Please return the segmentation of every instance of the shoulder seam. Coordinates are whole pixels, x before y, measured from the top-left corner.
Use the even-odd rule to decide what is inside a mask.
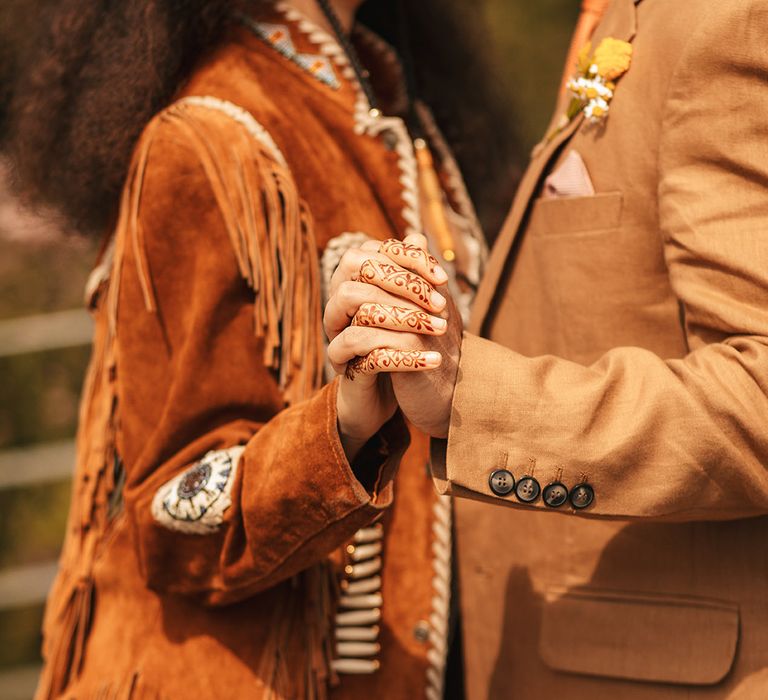
[[[212,96],[187,96],[173,103],[168,109],[172,109],[177,106],[188,105],[198,106],[217,111],[226,115],[246,129],[253,137],[269,150],[277,162],[283,167],[288,169],[287,163],[281,151],[266,128],[255,119],[252,114],[245,109],[231,102]]]

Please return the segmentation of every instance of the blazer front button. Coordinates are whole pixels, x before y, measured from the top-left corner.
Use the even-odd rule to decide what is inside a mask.
[[[511,472],[505,469],[494,470],[490,475],[489,480],[490,488],[495,495],[500,496],[506,496],[515,488],[515,480]]]
[[[568,500],[568,489],[560,482],[555,482],[546,486],[543,491],[543,499],[545,504],[549,507],[556,508],[561,506]]]
[[[594,500],[594,491],[591,485],[587,483],[582,483],[575,486],[571,491],[570,495],[571,505],[576,509],[583,509],[591,505]]]
[[[535,478],[528,476],[524,476],[516,483],[515,492],[517,499],[524,503],[531,503],[537,500],[541,492],[541,488],[539,483]]]

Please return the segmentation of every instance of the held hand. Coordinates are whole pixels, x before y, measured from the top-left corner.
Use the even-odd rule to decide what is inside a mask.
[[[435,259],[426,252],[426,239],[422,236],[412,236],[404,241],[369,242],[359,249],[348,251],[341,262],[332,281],[332,295],[325,313],[326,332],[331,340],[329,356],[336,371],[344,375],[339,388],[339,421],[342,434],[355,434],[363,443],[391,416],[395,408],[391,385],[380,373],[391,372],[397,397],[406,414],[417,426],[433,435],[446,435],[461,338],[461,326],[459,316],[450,300],[434,287],[447,281],[447,276]]]
[[[458,376],[458,369],[463,329],[460,315],[454,304],[452,299],[448,297],[447,320],[449,325],[444,333],[438,337],[423,337],[423,348],[427,351],[440,353],[441,362],[434,371],[410,374],[394,373],[391,377],[395,397],[404,414],[417,428],[433,437],[444,438],[448,436],[453,395]]]

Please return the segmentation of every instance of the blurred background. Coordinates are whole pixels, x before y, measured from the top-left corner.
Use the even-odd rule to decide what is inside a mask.
[[[56,224],[20,208],[9,193],[7,172],[0,160],[0,700],[28,700],[32,694],[39,665],[40,628],[45,595],[54,574],[66,518],[79,392],[89,355],[90,321],[82,306],[82,289],[96,254],[96,244],[60,230]],[[459,18],[466,11],[482,15],[475,43],[483,49],[482,66],[496,101],[495,133],[486,133],[489,150],[499,150],[505,160],[503,176],[491,188],[483,181],[483,165],[473,164],[471,186],[490,240],[494,238],[530,149],[539,140],[550,116],[570,34],[578,14],[579,0],[443,0],[445,6],[457,5]],[[0,73],[0,96],[16,61],[22,61],[30,26],[40,19],[34,12],[13,12],[29,0],[1,0],[0,5],[0,58],[7,73]],[[56,0],[39,3],[42,12]],[[506,144],[504,149],[494,149],[497,142]]]

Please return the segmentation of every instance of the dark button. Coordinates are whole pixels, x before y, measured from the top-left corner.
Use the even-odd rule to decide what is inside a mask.
[[[594,500],[594,491],[591,485],[587,483],[582,483],[573,487],[570,494],[570,500],[574,509],[583,509],[591,505]]]
[[[515,488],[515,480],[511,472],[505,469],[500,469],[492,472],[489,478],[489,484],[493,493],[499,496],[506,496]]]
[[[417,623],[414,628],[413,633],[415,639],[420,642],[427,642],[430,637],[430,627],[428,622],[422,620]]]
[[[539,483],[535,478],[528,476],[523,476],[517,483],[515,489],[515,493],[519,501],[526,503],[531,503],[537,500],[541,492],[541,488]]]
[[[565,485],[559,482],[555,482],[546,486],[543,491],[543,499],[545,504],[550,507],[555,508],[562,506],[568,498],[568,490]]]

